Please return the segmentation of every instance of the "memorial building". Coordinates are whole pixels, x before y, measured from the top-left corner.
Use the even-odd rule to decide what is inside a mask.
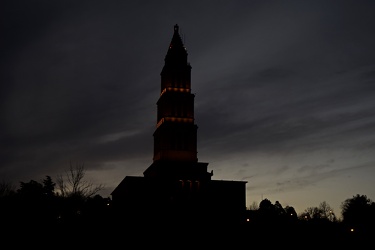
[[[157,101],[157,113],[156,126],[153,136],[154,140],[153,161],[145,170],[142,176],[126,176],[111,193],[113,207],[119,217],[125,220],[137,222],[174,223],[243,223],[246,206],[246,181],[220,180],[213,180],[213,171],[207,171],[208,163],[198,161],[197,152],[197,133],[198,127],[195,123],[194,114],[194,100],[195,96],[192,92],[191,75],[191,66],[188,60],[188,54],[179,33],[179,27],[176,23],[174,27],[174,32],[164,60],[164,65],[160,74],[161,78],[160,95]]]

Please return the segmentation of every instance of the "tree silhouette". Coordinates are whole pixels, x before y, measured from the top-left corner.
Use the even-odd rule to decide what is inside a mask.
[[[360,195],[358,194],[352,197],[354,198],[346,199],[341,205],[342,211],[342,215],[344,224],[355,230],[358,230],[367,233],[370,231],[374,231],[373,227],[375,223],[375,203],[365,195]]]
[[[53,182],[51,177],[47,175],[45,179],[43,181],[43,190],[45,195],[50,197],[55,195],[55,185],[57,185]]]
[[[326,219],[333,222],[337,221],[336,215],[335,214],[333,208],[331,208],[329,204],[325,201],[324,201],[320,203],[319,207],[320,217],[324,219]]]
[[[91,197],[95,195],[105,187],[102,184],[96,185],[84,179],[85,175],[85,171],[84,164],[78,164],[74,167],[70,162],[70,167],[66,174],[65,179],[62,175],[58,175],[57,180],[58,189],[61,196],[66,197],[80,197],[84,199]]]
[[[290,206],[286,206],[285,209],[286,215],[290,218],[294,220],[296,220],[298,218],[297,215],[296,211],[295,211],[294,207]]]
[[[0,184],[0,197],[4,197],[11,196],[9,195],[15,194],[16,190],[16,188],[13,184],[9,182],[1,181]]]
[[[255,201],[251,202],[253,203],[248,207],[248,210],[258,210],[259,208],[259,206],[257,202]]]
[[[324,201],[319,204],[319,207],[309,207],[305,209],[303,213],[299,216],[300,219],[307,220],[328,220],[333,222],[337,221],[336,215],[335,215],[334,211],[326,201]]]

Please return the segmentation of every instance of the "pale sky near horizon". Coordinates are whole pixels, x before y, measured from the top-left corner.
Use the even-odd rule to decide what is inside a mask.
[[[283,207],[292,205],[298,213],[326,201],[340,217],[342,202],[359,194],[375,200],[375,1],[123,1],[21,0],[17,1],[2,1],[0,9],[1,48],[0,66],[1,127],[0,134],[0,181],[18,183],[33,180],[40,181],[47,175],[54,178],[68,170],[70,164],[84,164],[87,176],[92,182],[105,185],[102,195],[106,198],[126,175],[141,176],[153,160],[153,134],[156,123],[156,105],[160,90],[160,74],[175,24],[179,25],[192,68],[192,91],[195,95],[195,117],[198,128],[198,158],[200,162],[209,162],[208,171],[214,170],[212,179],[246,181],[247,206],[266,198],[272,202],[279,201]]]

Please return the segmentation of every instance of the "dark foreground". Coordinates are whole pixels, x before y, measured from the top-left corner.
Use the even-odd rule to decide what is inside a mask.
[[[356,231],[352,232],[341,224],[316,224],[301,222],[290,224],[254,224],[250,223],[234,224],[222,224],[218,223],[208,224],[197,222],[193,223],[168,222],[148,223],[144,222],[140,223],[116,220],[98,222],[88,221],[66,221],[62,223],[47,224],[35,222],[10,222],[2,227],[2,243],[16,249],[23,247],[43,249],[81,249],[106,249],[113,247],[124,249],[142,249],[148,247],[160,247],[169,249],[216,248],[239,249],[255,247],[266,249],[277,247],[293,249],[306,249],[334,247],[335,249],[339,247],[359,249],[358,248],[373,245],[373,231],[369,230]]]

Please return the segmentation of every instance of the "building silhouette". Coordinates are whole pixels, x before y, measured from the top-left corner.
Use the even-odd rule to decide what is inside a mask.
[[[179,27],[176,23],[174,27],[174,32],[164,60],[165,64],[161,72],[161,83],[160,96],[157,102],[157,115],[156,128],[153,134],[154,142],[153,163],[143,172],[143,176],[126,176],[114,190],[111,194],[113,207],[118,217],[128,221],[154,223],[213,223],[241,223],[244,219],[244,215],[246,208],[246,181],[212,180],[213,172],[207,172],[208,163],[198,161],[197,152],[197,131],[198,127],[195,123],[194,114],[194,101],[195,95],[191,93],[191,66],[188,60],[188,54],[179,33]]]

